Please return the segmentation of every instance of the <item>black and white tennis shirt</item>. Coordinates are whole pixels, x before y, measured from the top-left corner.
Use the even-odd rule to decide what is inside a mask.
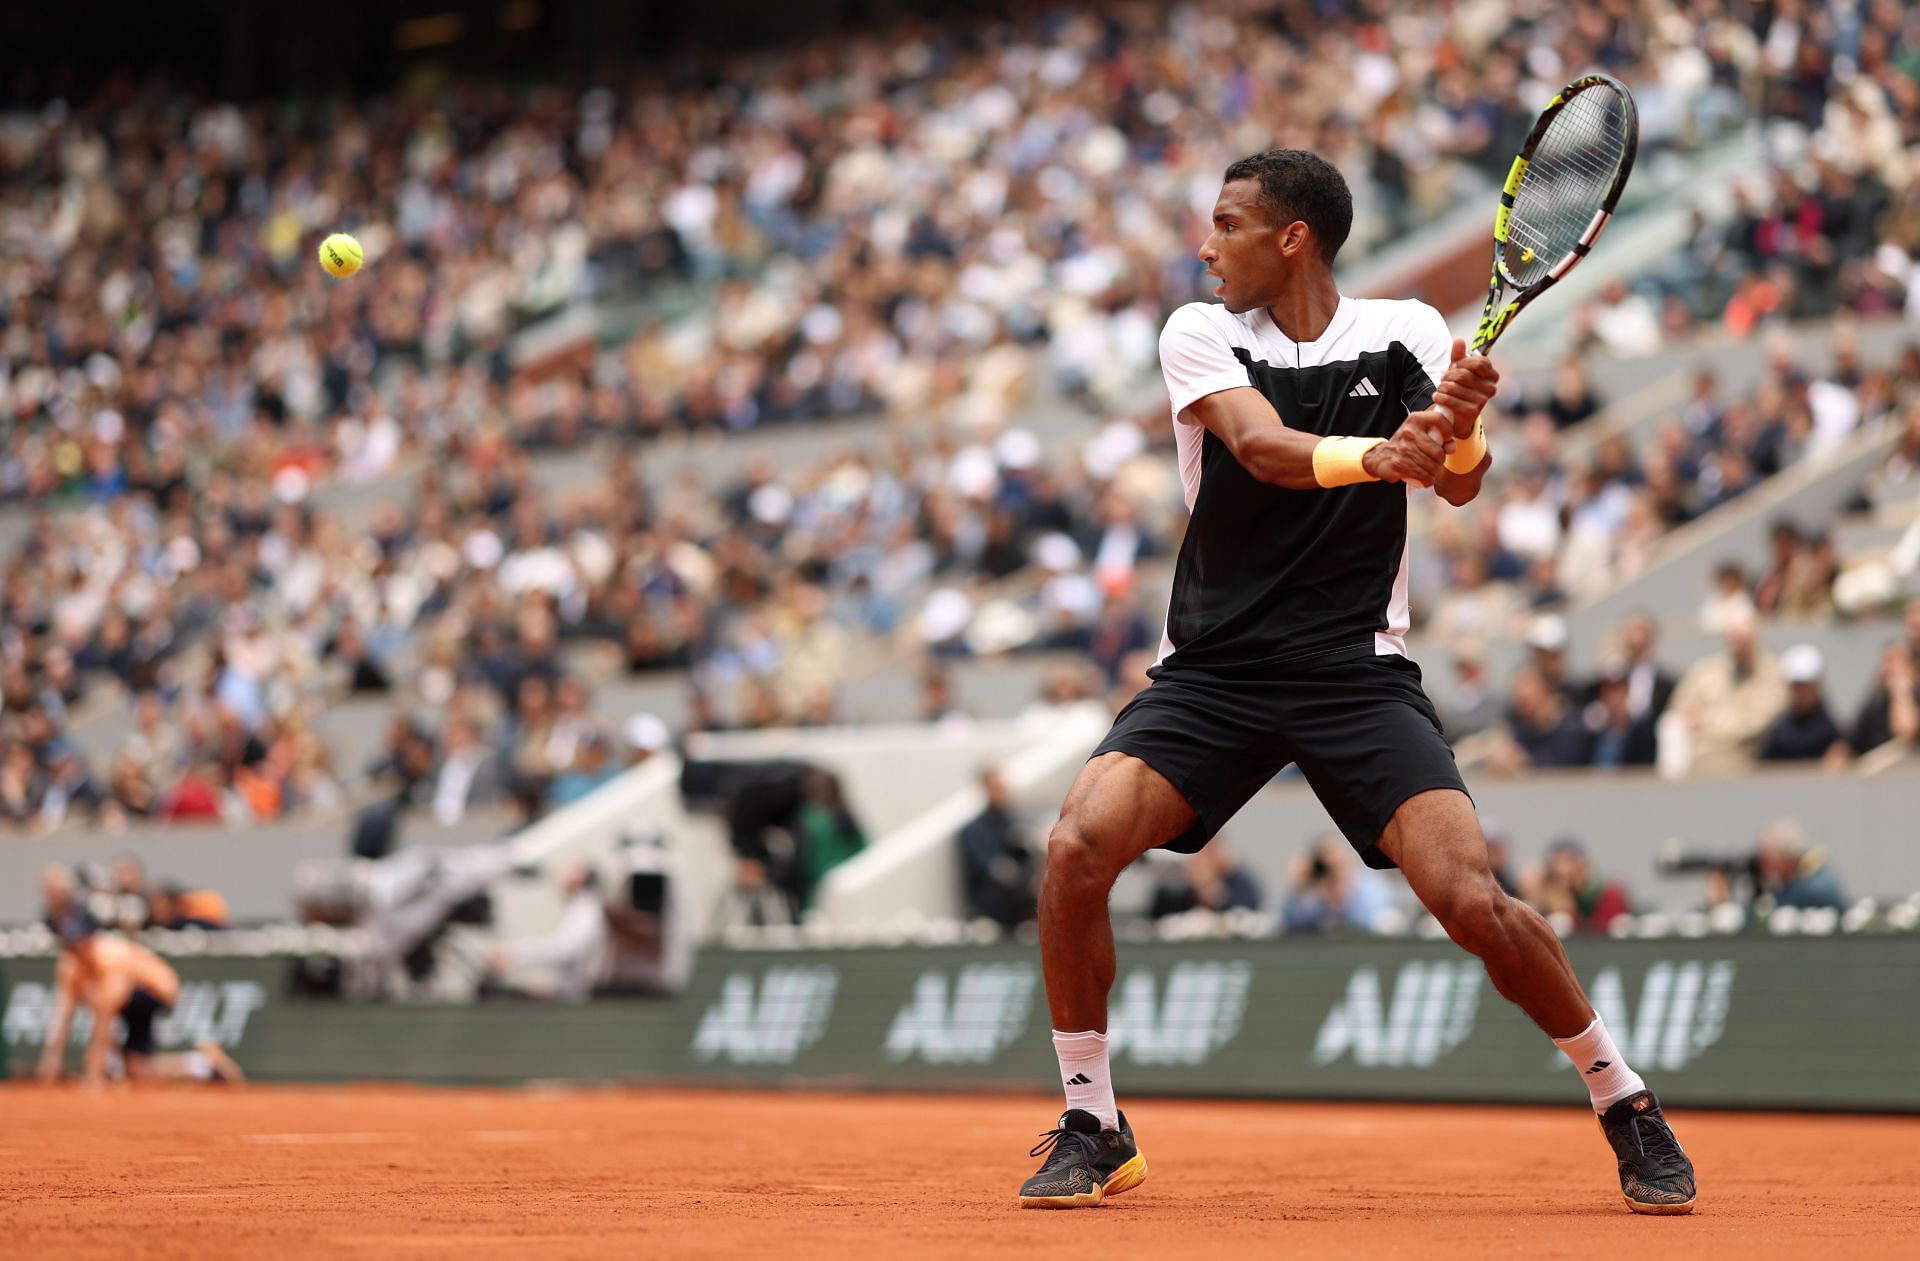
[[[1407,523],[1409,486],[1370,482],[1333,489],[1289,490],[1255,480],[1217,437],[1181,414],[1199,397],[1248,385],[1265,395],[1288,427],[1314,434],[1391,437],[1409,412],[1427,407],[1450,359],[1451,335],[1440,312],[1422,302],[1342,298],[1329,325],[1316,341],[1298,344],[1283,334],[1263,307],[1238,315],[1215,303],[1191,303],[1172,313],[1160,338],[1160,360],[1171,400],[1181,476],[1191,522],[1177,560],[1161,664],[1169,669],[1197,669],[1217,674],[1260,674],[1299,665],[1406,652],[1404,637],[1409,624]]]

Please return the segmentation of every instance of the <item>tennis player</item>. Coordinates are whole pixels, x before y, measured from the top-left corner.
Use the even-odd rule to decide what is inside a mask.
[[[1616,1157],[1623,1196],[1636,1213],[1685,1214],[1695,1202],[1694,1172],[1653,1097],[1607,1033],[1546,921],[1494,882],[1478,817],[1404,640],[1408,627],[1408,507],[1411,491],[1428,487],[1456,507],[1476,497],[1492,461],[1479,420],[1498,379],[1485,356],[1468,357],[1435,309],[1417,301],[1358,300],[1338,293],[1331,267],[1351,228],[1351,194],[1336,168],[1311,152],[1275,149],[1229,166],[1199,258],[1218,281],[1217,304],[1191,303],[1172,314],[1159,341],[1190,525],[1178,558],[1160,661],[1075,781],[1050,837],[1039,911],[1043,966],[1067,1111],[1032,1153],[1046,1160],[1019,1192],[1023,1207],[1086,1207],[1139,1185],[1148,1168],[1115,1098],[1107,1047],[1107,998],[1117,967],[1106,901],[1118,874],[1150,848],[1197,852],[1277,771],[1294,762],[1364,863],[1397,868],[1455,942],[1482,960],[1497,991],[1525,1011],[1579,1070]]]
[[[45,917],[62,946],[55,970],[54,1009],[43,1047],[38,1076],[48,1083],[60,1079],[75,1012],[83,1005],[92,1013],[92,1028],[82,1060],[82,1083],[102,1085],[117,1071],[129,1081],[184,1080],[237,1083],[245,1080],[241,1069],[219,1045],[208,1040],[185,1054],[157,1054],[153,1027],[176,1003],[182,985],[176,971],[153,951],[133,941],[101,931],[77,894],[71,870],[52,864],[41,874]],[[118,1055],[113,1056],[111,1042],[117,1024],[123,1033]]]

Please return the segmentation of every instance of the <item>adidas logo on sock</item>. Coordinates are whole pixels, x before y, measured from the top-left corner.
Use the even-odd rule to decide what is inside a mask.
[[[1603,1060],[1597,1061],[1586,1071],[1588,1075],[1597,1074],[1610,1067],[1611,1061]]]
[[[1350,391],[1348,397],[1378,397],[1379,392],[1369,379],[1363,378]]]
[[[1092,1084],[1092,1080],[1083,1073],[1077,1073],[1064,1083],[1068,1086],[1083,1086]]]

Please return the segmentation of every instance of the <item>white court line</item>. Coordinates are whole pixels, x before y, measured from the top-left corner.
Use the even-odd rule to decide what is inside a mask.
[[[419,1141],[426,1137],[416,1132],[290,1132],[281,1133],[248,1134],[239,1136],[242,1141],[257,1145],[280,1145],[289,1146],[312,1145],[358,1145],[402,1141]]]
[[[274,1146],[368,1145],[381,1143],[456,1142],[481,1143],[524,1143],[554,1141],[578,1142],[592,1139],[595,1135],[590,1130],[572,1129],[551,1131],[525,1130],[474,1130],[433,1134],[415,1131],[371,1132],[364,1131],[267,1133],[239,1135],[239,1140],[253,1145]]]

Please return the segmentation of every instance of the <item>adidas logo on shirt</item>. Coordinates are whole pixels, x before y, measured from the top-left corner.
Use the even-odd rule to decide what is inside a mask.
[[[1369,379],[1362,378],[1349,393],[1348,397],[1379,397],[1379,392]]]

